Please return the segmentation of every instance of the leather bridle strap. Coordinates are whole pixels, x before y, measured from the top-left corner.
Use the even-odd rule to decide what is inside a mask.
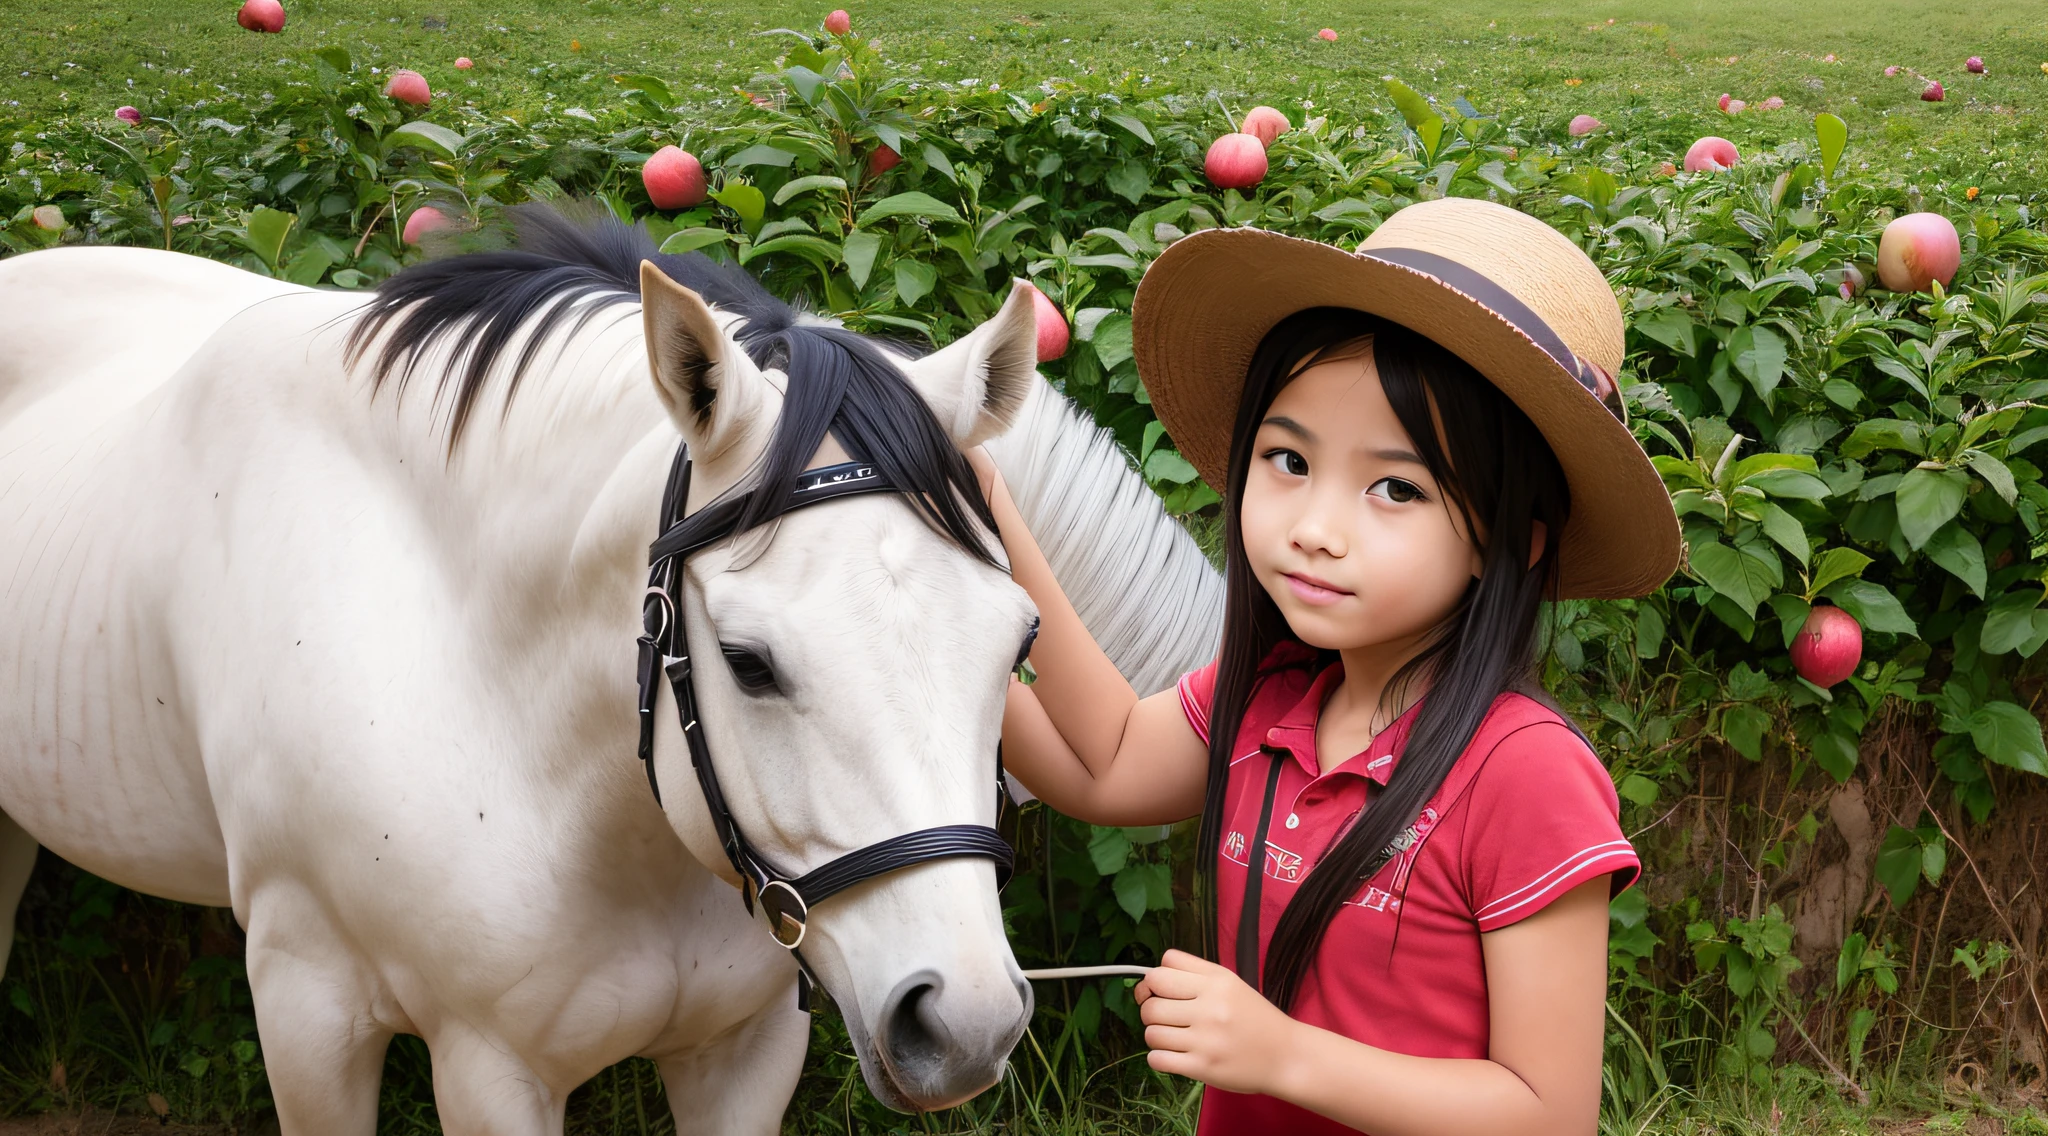
[[[1011,875],[1015,852],[993,827],[969,824],[945,825],[902,834],[850,852],[800,876],[791,877],[775,868],[744,838],[723,794],[699,720],[680,596],[682,562],[690,553],[735,534],[752,501],[752,492],[713,503],[685,518],[691,467],[687,444],[678,447],[663,494],[660,534],[650,547],[650,576],[643,606],[643,634],[639,639],[639,755],[657,802],[662,798],[653,760],[654,715],[659,675],[666,678],[675,701],[694,771],[719,843],[742,882],[742,898],[751,916],[757,899],[769,907],[776,941],[790,950],[799,965],[798,1005],[805,1010],[814,978],[799,949],[810,907],[870,878],[936,859],[974,856],[995,862],[999,888]],[[852,461],[803,472],[779,516],[801,507],[860,493],[901,491],[870,464]],[[998,792],[1002,783],[998,754]]]

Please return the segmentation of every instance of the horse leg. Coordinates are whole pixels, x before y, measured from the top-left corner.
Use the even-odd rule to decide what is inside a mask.
[[[36,860],[38,846],[36,841],[4,812],[0,812],[0,977],[4,977],[11,950],[17,906],[24,892]]]
[[[377,1126],[381,1073],[392,1032],[371,1016],[369,999],[352,967],[294,952],[271,942],[260,919],[253,924],[246,958],[265,1065],[282,1136],[374,1136]],[[292,937],[302,946],[305,941],[301,933]]]
[[[449,1023],[429,1039],[435,1104],[445,1133],[454,1136],[558,1136],[563,1132],[567,1092],[553,1089],[508,1047],[460,1023]]]
[[[773,1136],[780,1131],[783,1118],[800,1076],[809,1039],[810,1015],[795,1010],[793,997],[781,997],[767,1011],[724,1036],[683,1053],[657,1059],[678,1136]]]

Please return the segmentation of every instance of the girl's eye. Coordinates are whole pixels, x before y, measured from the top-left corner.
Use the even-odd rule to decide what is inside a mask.
[[[1264,455],[1264,459],[1273,464],[1277,470],[1287,475],[1299,477],[1308,475],[1308,462],[1297,452],[1285,449],[1276,449]]]
[[[1377,494],[1395,503],[1407,503],[1424,499],[1426,495],[1416,486],[1406,481],[1396,478],[1389,477],[1381,479],[1368,489],[1368,494]]]
[[[721,651],[736,680],[744,688],[750,691],[766,691],[776,687],[776,678],[770,665],[758,654],[743,648],[721,643]]]

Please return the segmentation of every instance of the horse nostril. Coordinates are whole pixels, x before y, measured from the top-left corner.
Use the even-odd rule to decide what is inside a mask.
[[[883,1017],[883,1042],[891,1064],[909,1080],[918,1081],[934,1074],[942,1067],[951,1048],[951,1034],[937,1012],[939,986],[918,976],[900,985]]]

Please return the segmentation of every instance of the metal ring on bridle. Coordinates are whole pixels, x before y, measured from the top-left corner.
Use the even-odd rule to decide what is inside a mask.
[[[658,640],[665,636],[668,630],[674,624],[674,608],[673,601],[664,588],[650,585],[646,590],[643,606],[643,629],[649,637]],[[650,603],[657,603],[656,609],[662,618],[659,628],[647,626],[647,608]]]
[[[769,922],[771,935],[778,944],[792,951],[799,947],[807,932],[808,908],[802,897],[792,885],[782,880],[771,880],[758,891],[757,899]],[[778,889],[787,894],[787,900],[769,898]],[[786,939],[787,928],[794,928],[794,939]],[[794,904],[794,912],[789,911],[785,904]]]

